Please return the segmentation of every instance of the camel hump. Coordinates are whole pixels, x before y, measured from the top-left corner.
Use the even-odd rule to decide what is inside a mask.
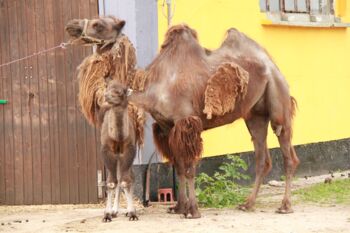
[[[242,34],[238,29],[231,27],[233,28],[229,28],[226,32],[226,35],[224,40],[222,44],[224,47],[225,45],[228,46],[233,47],[238,44],[241,40],[242,36]]]
[[[249,73],[236,63],[231,62],[229,63],[225,63],[219,66],[215,73],[211,76],[207,82],[205,93],[205,105],[203,113],[207,114],[207,119],[211,119],[212,115],[221,116],[229,112],[233,111],[237,102],[238,101],[244,98],[247,92],[249,77]]]
[[[227,32],[228,34],[232,36],[232,35],[239,34],[240,34],[240,31],[237,29],[233,27],[232,27],[228,29]]]

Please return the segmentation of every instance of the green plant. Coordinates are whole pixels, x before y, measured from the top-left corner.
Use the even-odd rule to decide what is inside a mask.
[[[219,171],[215,172],[213,176],[209,176],[205,173],[201,173],[197,176],[196,181],[196,192],[200,205],[207,207],[213,207],[220,208],[227,207],[243,203],[248,192],[248,189],[241,186],[236,183],[236,181],[249,179],[249,176],[242,174],[242,170],[243,171],[247,170],[247,165],[241,158],[237,156],[229,155],[228,158],[229,161],[224,163],[219,167]]]

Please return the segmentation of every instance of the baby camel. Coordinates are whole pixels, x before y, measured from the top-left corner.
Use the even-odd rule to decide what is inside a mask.
[[[116,217],[118,212],[119,206],[120,193],[121,189],[124,191],[127,201],[127,216],[129,216],[129,220],[138,220],[133,202],[133,187],[134,176],[131,168],[136,154],[136,140],[133,122],[128,113],[128,100],[127,102],[128,89],[114,80],[106,79],[107,87],[105,93],[105,99],[107,103],[102,109],[100,118],[102,123],[101,132],[102,155],[107,172],[107,202],[103,220],[104,222],[111,221],[112,217]],[[115,196],[113,207],[112,206],[112,198],[114,192]]]

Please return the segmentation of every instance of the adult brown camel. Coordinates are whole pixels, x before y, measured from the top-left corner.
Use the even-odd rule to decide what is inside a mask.
[[[218,49],[212,51],[204,48],[198,43],[197,32],[185,25],[178,25],[172,27],[167,31],[164,42],[158,55],[145,71],[145,84],[143,92],[132,94],[131,100],[145,108],[157,122],[153,126],[154,140],[159,151],[175,165],[179,181],[179,190],[178,201],[175,207],[171,208],[175,213],[190,214],[192,218],[199,218],[200,214],[195,195],[195,166],[202,152],[202,140],[200,135],[202,131],[234,122],[236,119],[243,118],[252,137],[256,158],[256,174],[254,187],[245,204],[241,205],[239,209],[246,210],[252,209],[255,203],[256,197],[263,179],[271,169],[271,160],[266,141],[267,131],[269,121],[278,138],[283,155],[286,177],[285,192],[281,207],[276,212],[281,213],[291,213],[291,180],[299,161],[291,143],[292,131],[292,120],[295,110],[295,100],[290,96],[287,82],[267,52],[253,40],[237,30],[232,28],[227,31],[226,39]],[[186,180],[188,184],[188,199],[186,192]]]

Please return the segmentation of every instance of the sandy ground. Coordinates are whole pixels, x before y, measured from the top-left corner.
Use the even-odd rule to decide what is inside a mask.
[[[283,233],[350,233],[350,205],[329,205],[305,204],[295,199],[294,214],[281,215],[274,212],[278,206],[283,194],[283,187],[277,186],[282,184],[275,186],[267,185],[263,186],[255,212],[242,212],[235,209],[201,209],[202,219],[186,219],[179,215],[166,214],[166,206],[154,205],[148,208],[138,207],[139,221],[129,221],[122,213],[110,223],[102,223],[103,205],[64,205],[54,206],[50,205],[38,206],[0,206],[0,232],[125,232],[129,233],[138,232],[148,233],[189,232],[211,233],[230,232],[244,232]],[[295,188],[307,186],[311,184],[321,182],[330,175],[295,180],[294,184]],[[335,174],[336,178],[341,178],[339,174]]]

